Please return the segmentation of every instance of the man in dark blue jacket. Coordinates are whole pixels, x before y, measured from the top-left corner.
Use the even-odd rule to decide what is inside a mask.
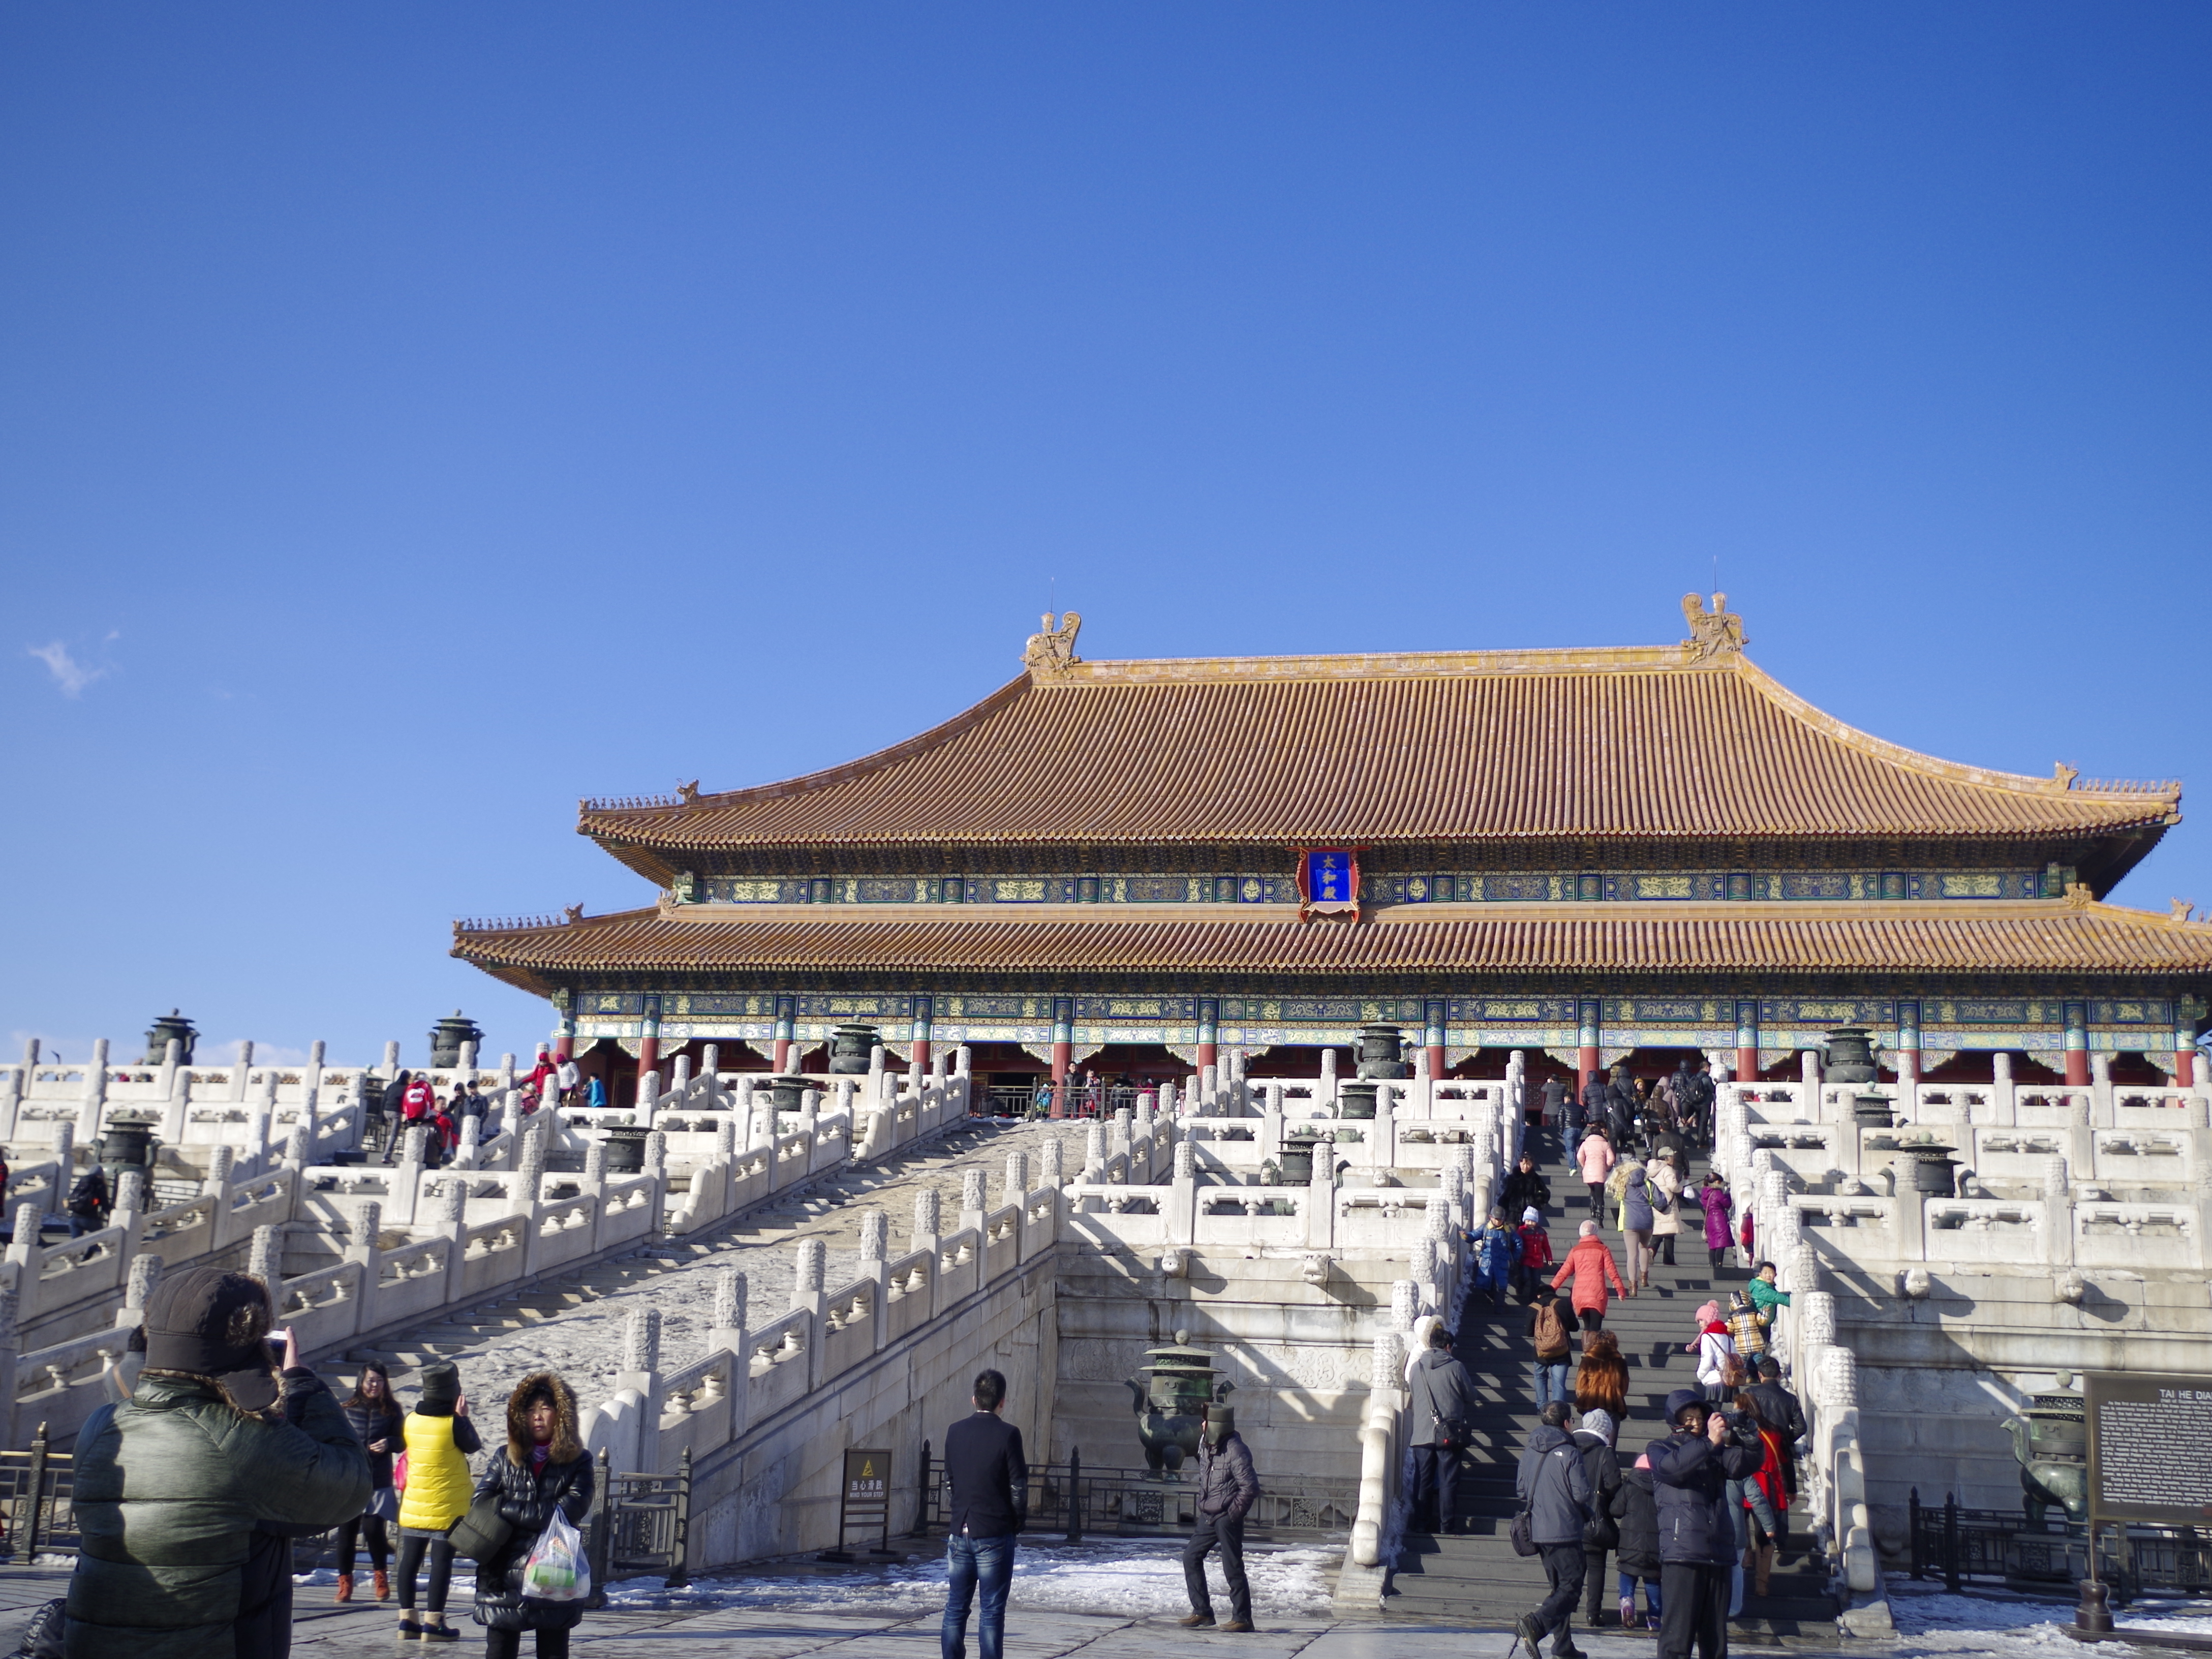
[[[1528,1647],[1530,1659],[1537,1659],[1539,1643],[1547,1632],[1555,1632],[1553,1659],[1583,1659],[1571,1635],[1571,1613],[1583,1589],[1585,1572],[1584,1532],[1594,1514],[1594,1494],[1582,1452],[1565,1431],[1570,1408],[1560,1400],[1547,1405],[1539,1426],[1531,1432],[1516,1470],[1516,1497],[1530,1515],[1530,1536],[1540,1550],[1550,1593],[1536,1611],[1516,1621],[1516,1637]]]
[[[1765,1455],[1754,1425],[1741,1430],[1726,1413],[1709,1410],[1699,1391],[1683,1388],[1671,1392],[1666,1406],[1673,1433],[1648,1448],[1658,1524],[1663,1600],[1657,1659],[1686,1659],[1693,1642],[1702,1659],[1723,1659],[1730,1570],[1737,1558],[1735,1522],[1728,1503],[1727,1483],[1755,1474]]]
[[[979,1373],[973,1385],[974,1413],[952,1425],[945,1437],[945,1465],[951,1498],[947,1600],[941,1628],[941,1659],[965,1659],[964,1638],[970,1602],[981,1590],[977,1633],[981,1659],[1001,1659],[1005,1611],[1013,1567],[1016,1538],[1026,1519],[1028,1472],[1019,1430],[1000,1418],[1007,1389],[1005,1377],[994,1369]]]

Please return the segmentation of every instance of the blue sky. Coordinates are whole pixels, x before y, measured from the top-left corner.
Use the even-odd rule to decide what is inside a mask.
[[[1089,656],[1654,642],[1680,637],[1680,594],[1718,582],[1747,618],[1753,658],[1802,695],[1883,737],[1978,764],[2200,781],[2212,400],[2205,7],[1918,6],[8,7],[0,20],[0,762],[10,782],[0,828],[0,1028],[81,1048],[181,1005],[209,1035],[361,1056],[460,1004],[522,1050],[546,1011],[446,957],[453,916],[640,902],[644,886],[572,832],[578,796],[764,781],[896,741],[1002,684],[1047,605],[1080,609]],[[2212,848],[2193,812],[2119,896],[2212,900]]]

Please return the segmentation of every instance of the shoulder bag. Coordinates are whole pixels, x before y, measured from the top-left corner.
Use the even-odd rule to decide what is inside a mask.
[[[483,1564],[495,1559],[512,1541],[515,1528],[500,1514],[501,1493],[496,1488],[475,1499],[467,1513],[450,1528],[448,1537],[456,1555]]]
[[[1523,1507],[1512,1516],[1510,1529],[1510,1542],[1517,1556],[1532,1557],[1540,1553],[1539,1547],[1533,1539],[1533,1522],[1530,1510]]]

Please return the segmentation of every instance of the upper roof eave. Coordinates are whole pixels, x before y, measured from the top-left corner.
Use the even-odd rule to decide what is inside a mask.
[[[1721,842],[1808,836],[1866,842],[1928,836],[2013,842],[2095,836],[2166,825],[2178,817],[2179,785],[2086,786],[2063,765],[2044,778],[1945,761],[1861,732],[1790,692],[1741,653],[1740,631],[1717,648],[1685,600],[1697,638],[1670,647],[1086,662],[1042,660],[1032,641],[1031,667],[975,705],[918,736],[835,768],[750,788],[646,803],[580,802],[578,828],[635,868],[660,867],[655,849],[676,854],[785,847],[1169,846],[1346,842],[1365,846],[1522,844],[1547,841]],[[963,798],[943,778],[906,782],[928,802],[913,834],[884,827],[882,794],[806,814],[757,811],[893,772],[945,750],[977,726],[1023,708],[1033,696],[1213,686],[1241,697],[1260,688],[1538,678],[1570,685],[1626,675],[1739,684],[1787,722],[1743,734],[1746,743],[1788,744],[1790,731],[1875,764],[1870,778],[1907,776],[1922,781],[1913,799],[1931,815],[1948,799],[1960,824],[1878,823],[1817,822],[1700,823],[1538,823],[1454,832],[1378,821],[1406,808],[1372,791],[1368,817],[1316,811],[1294,823],[1255,809],[1247,831],[1225,827],[1186,805],[1142,829],[1078,823],[1012,832],[1005,823],[958,823]],[[1052,731],[1081,724],[1085,698],[1000,729],[1008,744],[1052,755]],[[1127,746],[1102,763],[1142,769],[1143,745],[1127,746],[1129,716],[1097,714]],[[1660,719],[1627,738],[1662,754],[1685,735]],[[1733,787],[1748,800],[1759,787],[1786,808],[1801,805],[1786,789],[1750,783],[1747,768]],[[1380,720],[1419,719],[1432,700],[1393,702]],[[1170,740],[1192,726],[1186,702],[1164,728]],[[987,750],[951,764],[988,773],[992,754]],[[1612,708],[1608,718],[1653,722],[1651,713]],[[1331,731],[1315,729],[1308,741],[1326,744]],[[1254,742],[1249,718],[1237,735]]]

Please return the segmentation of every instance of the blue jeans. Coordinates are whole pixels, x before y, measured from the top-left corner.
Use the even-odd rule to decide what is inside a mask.
[[[976,1634],[981,1659],[1001,1659],[1006,1607],[1013,1569],[1016,1534],[975,1538],[956,1534],[948,1540],[948,1577],[947,1597],[941,1632],[942,1659],[965,1659],[965,1635],[970,1602],[980,1587],[981,1599]]]
[[[1655,1618],[1661,1616],[1662,1610],[1662,1595],[1661,1581],[1656,1578],[1642,1579],[1648,1613]],[[1632,1601],[1639,1580],[1636,1575],[1622,1571],[1617,1574],[1618,1593],[1621,1601]]]
[[[1554,1362],[1536,1361],[1534,1365],[1534,1389],[1536,1397],[1536,1409],[1540,1413],[1553,1398],[1572,1403],[1568,1392],[1568,1365],[1565,1360]]]

